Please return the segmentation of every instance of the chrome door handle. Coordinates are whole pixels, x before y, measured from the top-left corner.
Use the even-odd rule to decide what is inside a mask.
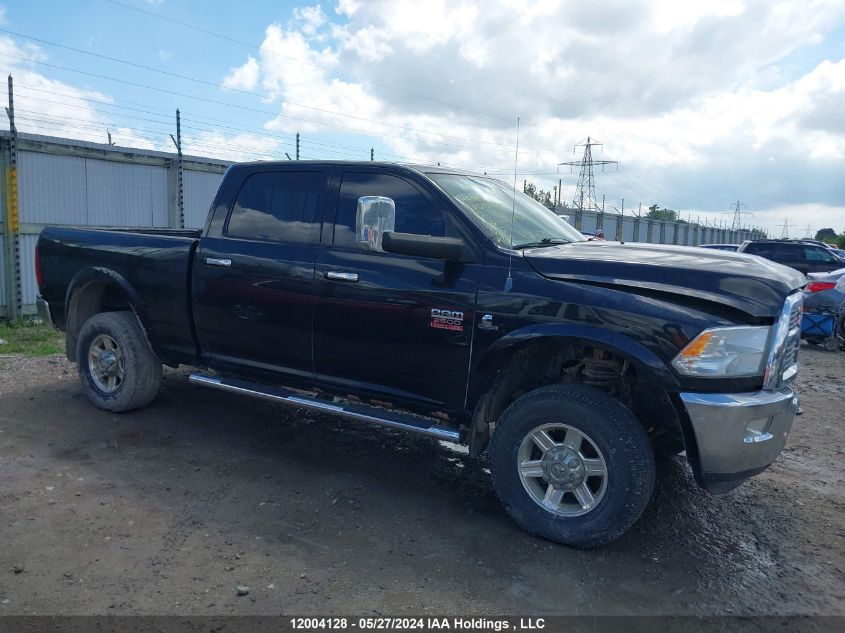
[[[232,263],[231,259],[221,258],[207,257],[205,259],[205,263],[210,266],[225,267],[231,267]]]
[[[329,271],[325,273],[326,279],[339,281],[350,282],[354,283],[358,281],[359,277],[357,273],[341,272],[333,271]]]

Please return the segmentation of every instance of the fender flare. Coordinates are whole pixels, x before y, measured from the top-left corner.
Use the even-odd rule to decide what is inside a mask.
[[[555,341],[585,344],[613,353],[627,360],[644,375],[650,376],[669,392],[677,391],[680,387],[675,376],[667,364],[646,347],[630,337],[607,329],[589,325],[553,323],[554,324],[534,324],[513,331],[497,340],[484,354],[475,368],[468,393],[467,409],[472,412],[505,359],[514,351],[526,345],[545,339],[555,339]]]
[[[70,315],[74,307],[74,300],[83,289],[91,284],[101,282],[116,288],[123,294],[140,323],[147,339],[153,350],[152,321],[144,301],[126,278],[113,270],[102,267],[88,267],[79,271],[69,283],[65,298],[65,321],[67,329],[68,357],[75,356],[75,350],[70,349],[71,336],[76,341],[76,333],[71,333],[70,322]],[[78,328],[83,324],[79,323]]]

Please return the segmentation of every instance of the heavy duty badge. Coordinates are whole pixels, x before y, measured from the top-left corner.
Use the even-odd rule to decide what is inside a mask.
[[[464,315],[462,311],[454,311],[446,309],[431,309],[430,327],[439,329],[443,329],[455,331],[464,331],[463,323],[464,319]]]

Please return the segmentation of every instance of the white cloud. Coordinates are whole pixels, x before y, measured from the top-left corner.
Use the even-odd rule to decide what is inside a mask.
[[[301,29],[304,34],[310,36],[314,36],[320,27],[326,23],[327,17],[319,4],[314,6],[293,8],[293,18],[301,23]]]
[[[251,56],[248,56],[247,60],[242,66],[231,69],[230,73],[224,79],[222,83],[222,87],[249,91],[254,90],[258,83],[260,69],[257,60]]]
[[[367,2],[339,0],[333,20],[320,13],[318,39],[300,8],[287,28],[275,23],[267,28],[258,60],[262,86],[272,98],[285,100],[276,119],[266,122],[267,129],[316,133],[351,127],[387,146],[392,154],[424,161],[466,165],[493,172],[510,170],[516,114],[523,118],[521,171],[553,173],[559,162],[572,159],[571,145],[590,133],[607,143],[607,157],[623,161],[619,174],[597,175],[609,198],[658,203],[716,217],[731,199],[746,198],[760,224],[791,205],[806,204],[811,213],[835,212],[845,195],[843,179],[824,176],[845,170],[845,60],[821,59],[803,70],[795,66],[794,52],[825,43],[827,34],[843,24],[845,5],[835,0],[772,4],[765,0],[718,0],[708,3],[611,0],[601,4],[570,1],[497,0],[483,3],[465,0]],[[534,176],[546,188],[558,183],[555,175]],[[577,175],[563,174],[565,192],[572,192]]]

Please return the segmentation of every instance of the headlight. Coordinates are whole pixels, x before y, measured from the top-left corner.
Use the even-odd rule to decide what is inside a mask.
[[[742,326],[739,327],[716,328],[704,330],[679,353],[672,362],[673,367],[681,374],[693,376],[721,377],[753,376],[763,373],[764,356],[768,342],[771,328],[767,326]]]

